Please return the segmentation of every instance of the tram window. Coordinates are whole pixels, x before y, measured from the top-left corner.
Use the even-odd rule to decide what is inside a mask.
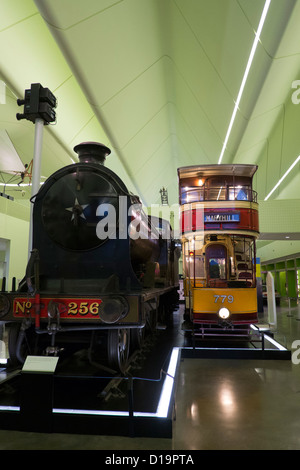
[[[208,263],[208,272],[207,274],[209,278],[214,279],[219,279],[226,280],[226,267],[227,251],[224,245],[218,244],[212,244],[207,247],[206,251],[206,255]]]
[[[199,277],[205,277],[204,262],[204,256],[197,256],[196,259],[196,276]]]
[[[193,189],[187,194],[188,202],[196,202],[202,200],[203,200],[203,191],[198,189]]]
[[[243,187],[241,189],[237,188],[238,190],[236,198],[238,200],[247,200],[248,198],[248,192],[247,188]]]
[[[230,186],[229,189],[229,200],[248,200],[248,196],[249,188],[246,186]]]
[[[184,187],[182,188],[181,189],[181,204],[184,204],[194,202],[202,201],[204,198],[204,188],[192,187]]]
[[[195,270],[194,267],[194,257],[190,256],[186,258],[186,264],[187,268],[186,269],[187,273],[186,274],[190,277],[194,277],[192,276],[203,278],[205,277],[204,262],[204,256],[196,256],[195,259]]]
[[[215,278],[222,279],[226,279],[226,262],[225,258],[210,258],[209,261],[209,277],[212,279],[217,279]]]

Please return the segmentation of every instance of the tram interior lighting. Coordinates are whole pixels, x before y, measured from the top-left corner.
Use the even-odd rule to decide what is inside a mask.
[[[265,20],[267,15],[271,0],[266,0],[265,3],[257,30],[255,34],[255,37],[250,54],[244,74],[238,95],[235,104],[232,116],[229,125],[223,146],[221,152],[218,163],[219,164],[221,163],[229,138],[233,125],[239,106],[244,89],[247,79],[253,60],[260,37]]]
[[[300,154],[293,163],[285,173],[279,180],[273,188],[269,193],[264,200],[268,200],[269,198],[273,193],[276,190],[286,177],[300,160]]]

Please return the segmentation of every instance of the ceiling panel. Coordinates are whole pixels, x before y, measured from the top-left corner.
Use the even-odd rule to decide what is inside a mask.
[[[31,83],[38,82],[52,91],[58,99],[57,124],[45,127],[42,171],[44,176],[77,158],[72,148],[81,141],[90,140],[103,142],[113,150],[105,163],[122,177],[130,190],[140,195],[145,206],[160,202],[160,188],[168,188],[170,205],[178,202],[177,171],[178,166],[217,163],[219,158],[265,1],[261,0],[62,0],[1,0],[0,31],[0,77],[7,83],[7,100],[0,110],[1,131],[6,133],[23,164],[32,158],[34,127],[31,123],[15,120],[15,113],[19,111],[15,101]],[[300,2],[295,0],[272,0],[224,156],[223,163],[247,163],[259,165],[254,179],[259,199],[263,199],[300,153],[299,123],[300,108],[291,102],[292,83],[300,77]],[[299,164],[272,197],[276,199],[299,198]]]
[[[1,155],[0,166],[0,172],[13,173],[17,171],[24,171],[24,166],[10,139],[5,129],[0,129],[0,151]]]

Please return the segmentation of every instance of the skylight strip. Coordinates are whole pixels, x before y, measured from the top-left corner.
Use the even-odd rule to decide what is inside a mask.
[[[270,192],[266,197],[264,200],[266,201],[279,186],[286,177],[300,160],[300,154],[297,158],[289,168],[286,172],[279,180]]]
[[[4,182],[0,182],[0,186],[13,187],[26,187],[30,186],[30,184],[26,184],[22,183],[18,184],[7,183],[7,184]]]
[[[0,182],[0,186],[11,187],[27,187],[31,186],[31,183],[19,183],[21,184],[14,183],[10,183]],[[40,185],[44,184],[44,182],[40,182]]]
[[[267,15],[271,0],[266,0],[263,10],[255,37],[250,54],[244,74],[238,95],[236,100],[234,109],[223,145],[219,159],[218,164],[220,164],[223,158],[229,138],[242,96],[247,79],[252,63],[258,43],[260,39],[261,32]]]

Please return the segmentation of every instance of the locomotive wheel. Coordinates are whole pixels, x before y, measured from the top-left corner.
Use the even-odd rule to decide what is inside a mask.
[[[126,329],[115,329],[108,331],[108,343],[107,347],[108,357],[108,362],[110,367],[116,370],[120,370],[122,373],[125,372],[126,366],[128,361],[130,344],[130,331]]]

